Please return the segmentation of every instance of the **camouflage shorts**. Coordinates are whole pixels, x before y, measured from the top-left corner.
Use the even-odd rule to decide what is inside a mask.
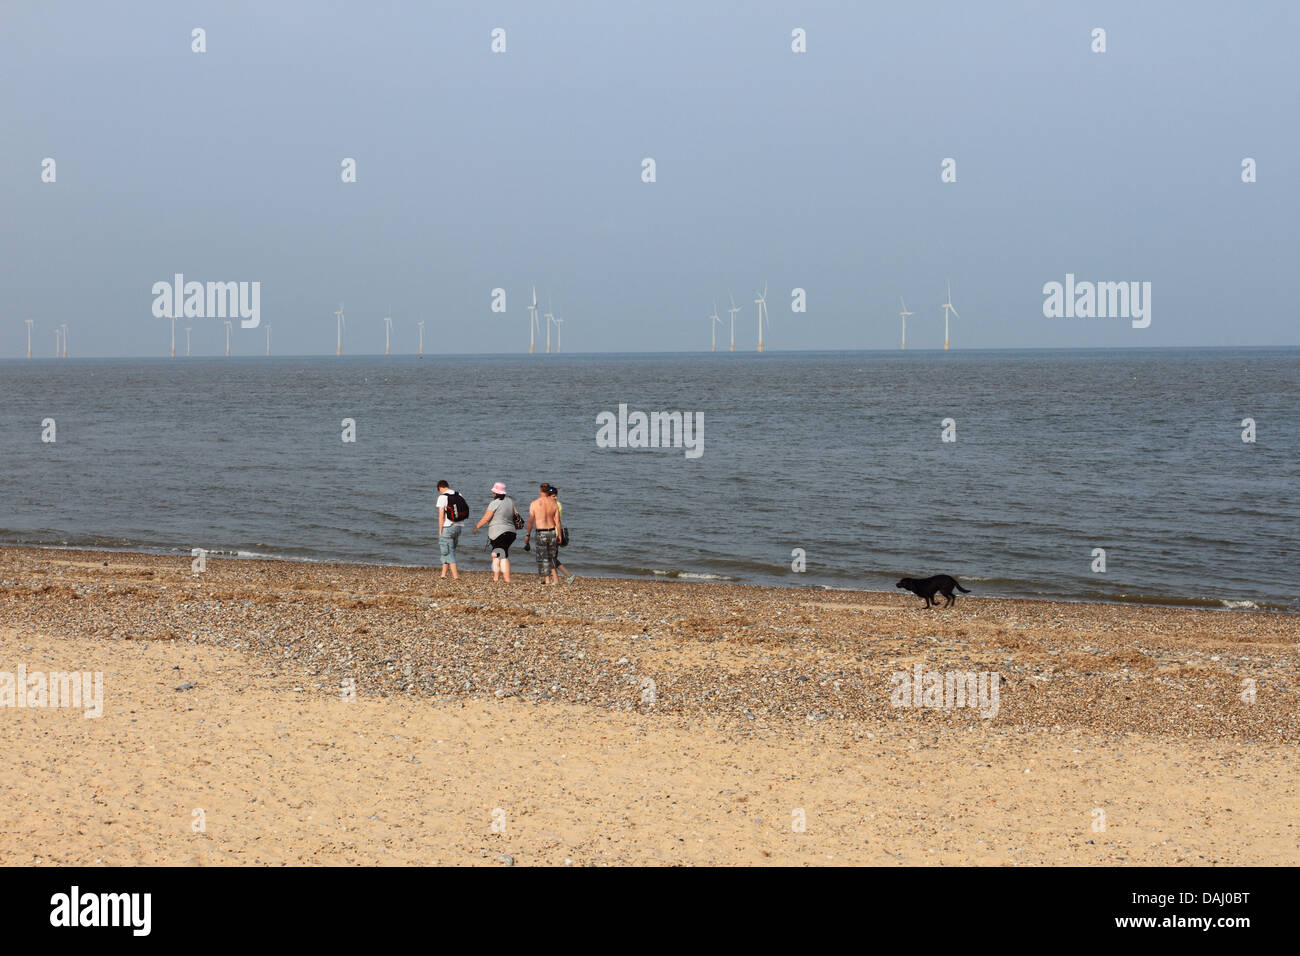
[[[555,570],[558,563],[558,538],[554,529],[539,529],[536,534],[535,552],[539,575],[546,578]]]

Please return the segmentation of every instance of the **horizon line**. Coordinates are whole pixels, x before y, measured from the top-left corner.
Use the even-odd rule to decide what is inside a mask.
[[[334,355],[327,352],[313,353],[292,353],[268,355],[261,353],[231,354],[215,353],[183,356],[155,355],[46,356],[18,356],[0,357],[0,362],[51,362],[119,360],[166,361],[183,361],[187,359],[292,359],[333,358],[337,360],[361,358],[485,358],[526,357],[541,360],[552,357],[604,355],[616,356],[665,355],[708,355],[725,356],[783,354],[852,354],[873,353],[894,354],[917,353],[1062,352],[1116,352],[1238,350],[1300,350],[1300,343],[1292,344],[1240,345],[1048,346],[967,347],[946,349],[942,347],[902,349],[897,348],[819,349],[765,349],[762,353],[753,348],[733,351],[689,350],[647,350],[629,351],[611,350],[546,353],[510,352],[480,353],[398,353],[368,352]]]

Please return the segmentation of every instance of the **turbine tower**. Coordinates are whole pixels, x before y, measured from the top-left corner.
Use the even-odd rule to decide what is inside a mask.
[[[67,323],[61,323],[60,327],[62,331],[62,357],[66,359],[68,354],[68,350],[67,346],[68,340],[68,328]]]
[[[175,358],[175,323],[176,315],[170,316],[171,334],[170,357]]]
[[[226,334],[226,356],[230,357],[230,340],[232,324],[229,320],[224,322]]]
[[[417,325],[419,332],[419,346],[418,357],[422,359],[423,355],[423,329],[425,324],[424,321],[418,321]]]
[[[266,354],[269,358],[271,354],[271,325],[266,325]]]
[[[24,319],[27,329],[27,347],[26,358],[31,359],[32,355],[31,338],[34,322],[30,318],[25,320]]]
[[[711,321],[712,347],[712,351],[716,352],[716,327],[721,321],[717,314],[716,303],[715,299],[713,310],[709,317]]]
[[[538,309],[535,285],[532,288],[532,302],[528,307],[530,315],[530,341],[529,354],[534,354],[535,350],[535,333],[538,327]]]
[[[956,310],[951,303],[951,298],[950,279],[948,282],[948,299],[943,305],[945,321],[945,330],[944,349],[949,350],[949,312],[955,317],[960,317]]]
[[[342,351],[342,331],[345,324],[343,308],[343,304],[340,302],[340,308],[334,313],[337,321],[337,344],[336,355],[341,357]]]
[[[556,328],[557,338],[557,347],[556,351],[558,355],[562,351],[561,342],[562,325],[565,320],[557,317],[554,320]]]
[[[729,297],[733,306],[729,309],[730,317],[731,332],[730,339],[730,351],[734,352],[735,348],[735,339],[734,335],[735,323],[735,314],[742,309],[736,306],[733,297],[729,290]]]
[[[900,295],[900,302],[903,311],[899,312],[902,319],[902,339],[901,350],[905,350],[906,346],[906,318],[914,313],[907,311],[903,297]]]
[[[385,355],[390,355],[391,324],[392,324],[391,316],[386,316],[384,319],[386,330],[386,334]],[[391,312],[391,307],[389,311]]]
[[[546,353],[551,354],[550,333],[551,326],[554,321],[554,314],[549,310],[552,306],[550,296],[548,295],[548,311],[542,315],[546,321],[547,344]]]
[[[754,301],[758,306],[758,341],[757,352],[764,352],[763,335],[764,323],[768,318],[766,299],[767,284],[766,279],[763,290]],[[770,328],[770,320],[768,324]]]
[[[190,337],[191,327],[185,327],[186,337],[186,357],[190,357]]]

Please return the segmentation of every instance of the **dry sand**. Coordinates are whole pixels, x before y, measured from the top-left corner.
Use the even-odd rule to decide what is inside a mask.
[[[197,578],[188,558],[4,548],[0,553],[0,669],[103,671],[104,716],[94,720],[73,709],[0,708],[6,759],[0,769],[1,864],[98,864],[543,864],[1287,864],[1300,862],[1298,615],[960,598],[954,609],[926,612],[912,595],[585,579],[570,588],[544,588],[522,573],[508,590],[479,573],[444,582],[431,570],[212,560]],[[999,713],[893,707],[890,675],[919,663],[936,670],[999,671]],[[342,699],[346,679],[355,682],[355,700]]]

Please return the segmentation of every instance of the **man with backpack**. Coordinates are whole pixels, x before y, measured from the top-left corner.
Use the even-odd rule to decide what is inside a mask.
[[[437,505],[439,528],[439,545],[442,563],[441,577],[446,578],[449,569],[454,580],[458,580],[458,570],[456,560],[456,549],[462,528],[469,515],[468,503],[464,498],[449,486],[448,482],[443,480],[438,482],[437,487],[439,494]]]

